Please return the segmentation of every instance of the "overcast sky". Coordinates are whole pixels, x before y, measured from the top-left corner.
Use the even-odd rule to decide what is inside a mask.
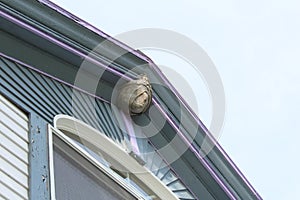
[[[212,0],[208,1],[194,0],[178,1],[162,0],[142,1],[138,0],[122,1],[112,0],[108,1],[92,0],[79,1],[67,0],[52,0],[57,4],[83,19],[94,25],[101,30],[112,36],[128,31],[141,28],[160,28],[172,30],[185,35],[196,42],[205,50],[216,66],[224,85],[226,98],[226,117],[220,140],[221,144],[233,160],[264,199],[299,199],[300,181],[299,143],[300,137],[300,123],[299,119],[300,109],[300,5],[297,0],[275,1],[243,1],[239,0],[221,1]],[[211,105],[207,88],[195,86],[200,118],[209,127],[211,116]],[[152,51],[145,51],[156,63],[179,68],[185,64],[175,58],[162,52]]]

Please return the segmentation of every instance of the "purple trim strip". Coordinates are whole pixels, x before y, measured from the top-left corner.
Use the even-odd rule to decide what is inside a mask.
[[[190,189],[191,188],[185,185],[183,180],[181,176],[179,176],[179,175],[173,168],[166,160],[162,155],[160,152],[161,151],[156,151],[157,154],[161,157],[163,161],[166,165],[167,166],[168,166],[177,177],[189,191],[193,196],[194,197],[196,198],[196,196],[194,192]],[[148,141],[151,145],[152,147],[156,149],[155,146],[152,141],[148,140]]]
[[[128,77],[123,75],[123,74],[116,70],[107,66],[93,58],[66,44],[53,37],[50,36],[34,27],[33,27],[10,15],[0,10],[0,16],[7,19],[7,20],[11,21],[16,24],[38,35],[47,40],[52,42],[65,49],[77,55],[82,57],[88,61],[93,63],[104,68],[104,69],[109,71],[115,74],[128,80],[130,80],[132,79]]]
[[[226,186],[223,182],[217,175],[214,171],[209,165],[205,159],[203,159],[203,158],[194,146],[194,145],[189,142],[189,141],[185,136],[179,129],[176,125],[176,124],[165,112],[161,107],[157,101],[157,100],[153,98],[153,102],[160,111],[168,121],[171,125],[177,132],[183,140],[189,147],[190,150],[195,154],[198,159],[205,167],[210,173],[214,179],[218,182],[226,193],[227,194],[228,194],[231,199],[235,200],[236,198]]]
[[[130,142],[132,146],[132,150],[135,154],[140,155],[140,153],[136,138],[130,117],[125,115],[125,113],[121,112],[120,111],[120,115],[121,115],[128,133]]]
[[[141,54],[129,46],[118,40],[112,37],[100,30],[96,27],[80,18],[69,12],[58,5],[48,0],[37,0],[41,3],[49,7],[63,15],[79,24],[88,29],[94,32],[103,37],[107,40],[121,47],[127,51],[144,60],[148,62],[150,61],[151,63],[151,59],[145,55],[143,54]]]
[[[106,103],[112,103],[102,98],[87,92],[73,85],[59,79],[35,68],[25,63],[0,52],[0,57],[3,57],[14,62],[23,66],[42,75],[61,83],[66,85],[67,86],[85,94],[100,100],[101,101],[102,101]],[[121,116],[124,117],[125,125],[129,135],[132,136],[134,136],[133,129],[128,127],[130,126],[132,127],[131,123],[129,126],[128,118],[127,120],[126,116]],[[182,179],[174,170],[166,161],[162,156],[163,155],[160,155],[161,157],[170,169],[172,169],[172,172],[176,174],[177,176],[181,181],[183,183]],[[194,197],[196,196],[193,192],[192,190],[191,190],[185,185],[189,190]],[[138,149],[138,146],[136,142],[136,146],[133,147],[137,149]],[[154,148],[155,145],[150,141],[149,141]],[[136,153],[138,152],[138,156],[139,154],[139,149]],[[132,142],[131,144],[134,145]]]
[[[14,58],[4,54],[1,52],[0,51],[0,56],[10,60],[27,68],[38,73],[51,79],[58,82],[63,84],[73,89],[83,93],[106,103],[110,103],[110,102],[100,97],[85,91],[86,90],[84,90],[69,83],[55,77],[42,71],[35,68],[25,63]]]
[[[14,18],[14,17],[7,14],[2,11],[0,11],[0,16],[1,16],[11,21],[28,30],[58,45],[63,48],[83,57],[89,59],[96,64],[97,64],[106,69],[108,68],[108,67],[97,61],[96,62],[91,58],[82,53],[75,49],[52,37],[23,22],[18,19]],[[221,185],[224,190],[227,194],[227,191],[230,192],[226,186],[216,175],[209,166],[208,167],[206,162],[206,165],[204,165],[213,176],[217,182]],[[157,102],[153,99],[159,109],[172,125],[173,127],[177,129],[176,125],[174,123],[170,118],[163,110]],[[117,70],[110,70],[113,74],[114,72],[118,75],[122,77],[126,78],[130,80],[130,78],[116,71]],[[178,130],[178,131],[183,139],[183,140],[188,141],[182,133]],[[198,157],[198,153],[194,148],[192,149],[191,149],[197,156]],[[59,80],[63,83],[65,81]],[[202,157],[200,156],[199,156],[200,159]],[[190,148],[192,147],[190,144]],[[36,71],[38,71],[37,68]],[[50,75],[47,76],[50,77]],[[232,196],[232,194],[229,195]],[[45,74],[47,73],[42,73]]]
[[[232,160],[225,151],[216,140],[215,138],[203,123],[197,116],[191,108],[181,96],[175,88],[169,82],[163,73],[158,68],[156,64],[152,62],[151,61],[150,65],[161,78],[162,78],[164,82],[171,90],[179,100],[181,103],[191,115],[197,122],[199,126],[203,129],[206,134],[217,148],[218,148],[221,153],[233,168],[246,184],[259,200],[262,200],[262,198],[258,193],[240,170],[234,163]]]
[[[211,139],[222,154],[240,176],[243,180],[256,196],[258,199],[262,199],[249,182],[229,157],[224,150],[218,143],[209,131],[199,119],[188,105],[178,93],[174,87],[173,87],[162,73],[152,61],[152,60],[144,55],[139,53],[121,42],[116,40],[109,36],[90,24],[82,20],[58,6],[52,2],[45,0],[40,0],[38,1],[53,9],[57,11],[63,15],[73,20],[82,25],[88,29],[100,35],[110,41],[132,53],[138,57],[143,59],[147,61],[152,67],[156,73],[158,73],[165,83],[177,97],[197,122],[200,127],[204,130],[207,136]],[[130,80],[131,78],[121,73],[116,70],[111,68],[81,52],[74,48],[69,46],[55,38],[54,38],[31,26],[7,14],[0,10],[0,16],[1,16],[42,37],[73,53],[80,56],[97,65],[102,67],[107,70],[125,79]],[[38,70],[24,63],[23,63],[1,53],[0,54],[1,55],[32,69],[38,72],[77,90],[101,100],[107,102],[107,101],[93,94],[91,94],[75,86],[65,82],[64,81]],[[201,158],[201,156],[194,147],[190,145],[190,148],[195,154],[203,163],[215,178],[215,179],[223,188],[225,192],[229,194],[231,198],[235,199],[231,193],[226,186],[209,166],[207,162]],[[179,131],[175,124],[170,118],[163,110],[154,98],[153,101],[159,109],[172,125],[178,132],[184,141],[188,142],[184,134]]]

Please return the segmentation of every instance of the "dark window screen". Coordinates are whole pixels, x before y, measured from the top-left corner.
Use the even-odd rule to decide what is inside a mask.
[[[92,164],[76,151],[56,136],[54,136],[54,147],[53,151],[54,167],[55,186],[56,198],[58,200],[92,200],[96,199],[105,200],[118,200],[122,199],[126,200],[135,199],[131,194],[118,184],[106,175],[99,169]]]

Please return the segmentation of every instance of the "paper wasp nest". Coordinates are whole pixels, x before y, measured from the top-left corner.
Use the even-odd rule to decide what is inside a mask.
[[[146,75],[142,75],[138,78],[140,79],[130,81],[122,86],[119,93],[117,103],[119,108],[123,110],[124,112],[132,115],[141,114],[145,112],[148,108],[150,105],[152,97],[152,88],[149,81],[148,77]]]

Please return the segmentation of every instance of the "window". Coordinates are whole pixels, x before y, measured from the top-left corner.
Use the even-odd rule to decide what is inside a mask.
[[[55,118],[54,127],[49,126],[49,145],[51,197],[58,200],[63,199],[97,199],[143,199],[147,200],[154,199],[178,199],[174,193],[168,188],[156,177],[124,149],[117,145],[114,141],[103,134],[85,124],[80,121],[68,116],[60,115]],[[124,173],[118,169],[124,168],[129,173]],[[132,173],[138,171],[144,173]]]

